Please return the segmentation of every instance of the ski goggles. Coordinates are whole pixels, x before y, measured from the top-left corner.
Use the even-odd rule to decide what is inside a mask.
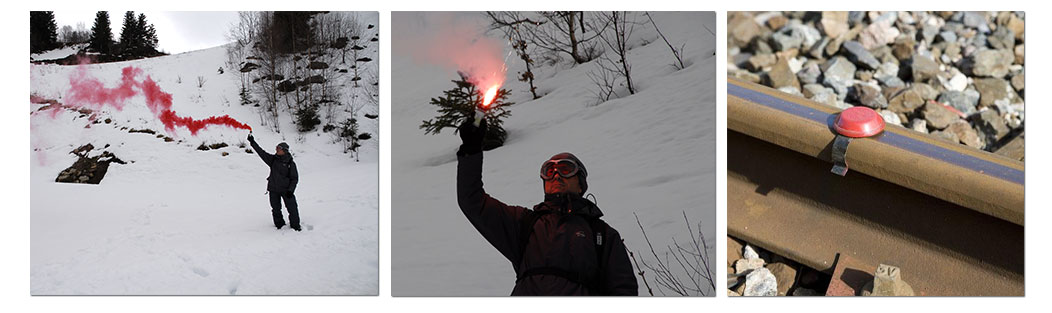
[[[541,165],[540,176],[543,180],[548,180],[552,179],[557,175],[566,178],[572,177],[577,174],[579,167],[577,163],[570,159],[559,159],[555,160],[548,160]]]

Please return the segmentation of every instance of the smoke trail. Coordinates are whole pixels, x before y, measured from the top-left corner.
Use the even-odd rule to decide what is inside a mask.
[[[452,67],[468,75],[470,82],[483,92],[494,86],[502,86],[506,77],[506,68],[503,58],[503,43],[499,40],[484,35],[484,24],[474,15],[465,14],[481,14],[477,12],[467,13],[417,13],[396,13],[394,17],[407,22],[394,25],[398,40],[393,43],[396,47],[395,51],[404,51],[409,53],[417,60],[441,66]]]
[[[155,81],[148,75],[141,81],[137,78],[143,74],[143,69],[129,66],[122,69],[122,77],[118,86],[111,88],[106,88],[103,83],[88,73],[85,66],[81,65],[69,78],[71,87],[67,94],[67,105],[74,107],[85,107],[93,109],[99,109],[108,106],[122,111],[127,99],[141,94],[145,97],[147,107],[165,126],[166,131],[173,133],[176,127],[186,127],[194,136],[199,131],[211,125],[221,125],[239,129],[251,130],[251,127],[232,118],[227,115],[210,117],[200,120],[180,116],[171,109],[172,103],[172,94],[163,91]]]

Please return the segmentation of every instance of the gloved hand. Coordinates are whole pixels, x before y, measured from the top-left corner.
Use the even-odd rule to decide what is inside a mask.
[[[483,140],[487,130],[487,122],[484,118],[477,128],[473,123],[475,118],[467,118],[457,129],[462,140],[462,144],[457,154],[459,156],[463,156],[470,155],[483,152],[482,151]]]
[[[254,138],[252,134],[251,133],[249,134],[247,139],[251,142],[255,141],[254,140]]]

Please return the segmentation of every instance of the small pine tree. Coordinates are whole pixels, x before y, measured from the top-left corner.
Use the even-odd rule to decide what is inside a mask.
[[[111,30],[109,16],[107,11],[98,11],[93,25],[91,29],[91,37],[89,47],[93,51],[106,54],[110,53],[113,43],[112,28]]]
[[[459,73],[462,79],[452,81],[457,87],[443,92],[445,97],[431,98],[430,104],[437,106],[439,115],[432,119],[423,121],[420,128],[425,130],[425,134],[437,134],[446,127],[456,128],[466,119],[472,118],[476,108],[482,101],[482,96],[475,87],[463,73]],[[488,129],[483,140],[483,150],[491,150],[504,144],[507,134],[503,127],[503,119],[512,115],[508,107],[515,103],[506,101],[510,91],[500,88],[490,107],[485,113],[485,117]]]
[[[30,41],[31,53],[38,53],[59,47],[58,46],[58,30],[53,11],[30,11]]]
[[[321,123],[318,111],[318,105],[314,104],[306,105],[302,107],[294,112],[297,127],[300,132],[307,132],[312,130]]]

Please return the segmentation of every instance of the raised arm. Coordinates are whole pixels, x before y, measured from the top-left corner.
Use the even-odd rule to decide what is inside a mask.
[[[480,127],[475,127],[469,118],[458,130],[464,142],[458,153],[457,191],[458,203],[462,211],[470,222],[481,235],[504,256],[511,261],[521,259],[520,242],[520,220],[526,211],[523,207],[507,205],[485,193],[482,180],[482,171],[483,157],[481,145],[486,128],[484,120]]]
[[[249,142],[253,149],[262,160],[266,164],[269,166],[273,163],[274,159],[274,155],[270,154],[265,151],[258,145],[254,139],[254,137],[250,134],[248,138]]]

